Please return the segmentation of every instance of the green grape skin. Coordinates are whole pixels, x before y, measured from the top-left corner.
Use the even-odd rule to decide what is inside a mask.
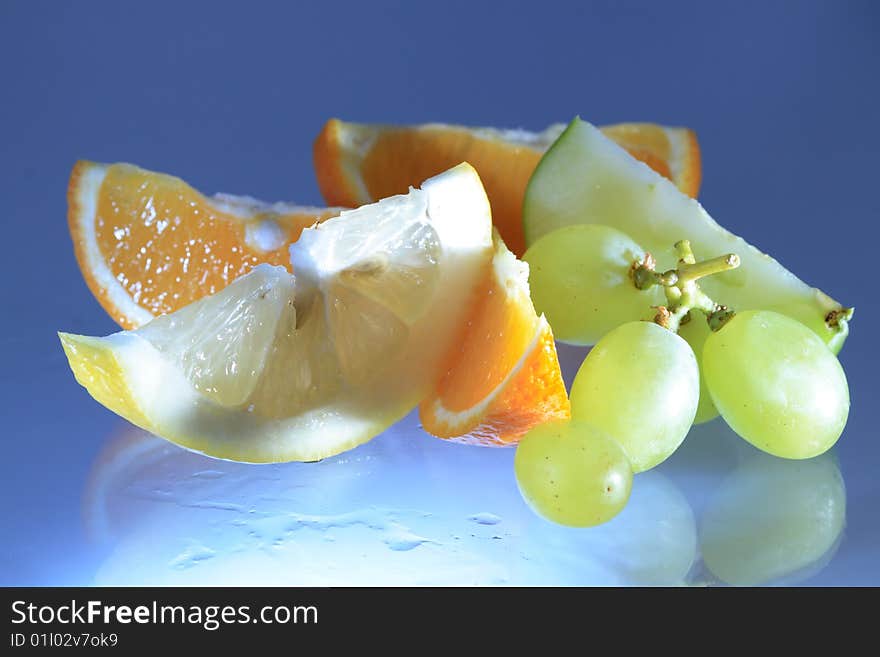
[[[705,566],[717,577],[730,585],[751,586],[774,582],[790,584],[810,576],[832,555],[846,524],[846,494],[844,482],[832,451],[812,459],[796,461],[780,459],[752,449],[749,458],[728,477],[711,496],[701,519],[700,548]]]
[[[850,402],[846,376],[836,357],[813,331],[790,317],[775,312],[751,310],[738,313],[719,330],[708,337],[703,348],[702,364],[713,401],[724,419],[734,431],[757,448],[779,457],[794,459],[806,459],[822,454],[837,441],[847,422]]]
[[[698,311],[690,311],[690,320],[680,326],[678,333],[689,344],[697,358],[699,363],[705,341],[712,332],[707,323],[704,315]],[[700,381],[699,400],[696,415],[694,419],[694,424],[700,424],[708,422],[717,417],[719,413],[713,402],[705,380],[705,376],[700,365]]]
[[[699,370],[694,353],[686,341],[674,333],[653,323],[636,321],[621,325],[604,336],[593,348],[582,363],[573,383],[570,396],[573,418],[594,424],[617,440],[629,457],[634,473],[642,472],[659,464],[674,452],[684,439],[693,423],[699,401]]]
[[[817,311],[815,304],[800,302],[790,302],[785,304],[769,307],[764,309],[780,313],[798,321],[809,328],[824,341],[833,354],[838,355],[848,335],[848,324],[837,328],[831,328],[826,324],[824,315]]]
[[[545,235],[531,246],[522,257],[530,266],[529,282],[532,300],[538,313],[545,314],[557,340],[576,345],[592,345],[612,329],[626,322],[651,317],[651,307],[662,302],[663,294],[658,286],[643,291],[636,288],[628,273],[632,264],[645,258],[645,251],[625,233],[611,227],[595,224],[583,224],[564,227]]]
[[[575,527],[590,527],[606,522],[618,514],[626,505],[632,487],[632,469],[624,451],[611,437],[587,423],[568,420],[559,420],[539,425],[528,432],[517,446],[514,463],[517,484],[524,500],[538,515],[558,524]]]

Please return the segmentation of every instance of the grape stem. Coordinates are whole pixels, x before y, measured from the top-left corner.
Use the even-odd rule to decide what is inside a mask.
[[[681,325],[691,319],[691,310],[698,310],[704,314],[711,329],[717,331],[734,316],[734,311],[714,301],[699,288],[696,281],[707,276],[734,269],[740,266],[740,259],[737,254],[731,253],[697,263],[689,240],[682,240],[673,245],[679,258],[678,268],[661,273],[656,271],[656,261],[650,253],[646,254],[643,260],[634,262],[630,270],[631,279],[638,289],[646,289],[655,285],[663,286],[668,304],[656,307],[657,312],[653,321],[661,326],[677,333]]]
[[[845,328],[847,322],[851,320],[854,313],[854,308],[850,307],[851,308],[842,308],[830,311],[824,318],[827,326],[832,329]]]

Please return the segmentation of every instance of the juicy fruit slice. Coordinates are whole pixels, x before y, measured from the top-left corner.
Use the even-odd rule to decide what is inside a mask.
[[[420,418],[425,430],[436,436],[468,444],[503,446],[517,442],[524,433],[542,422],[570,417],[570,408],[550,326],[544,318],[537,316],[529,295],[528,267],[513,256],[496,233],[492,268],[483,286],[477,291],[463,335],[455,344],[447,358],[444,373],[433,393],[420,405]]]
[[[409,186],[463,161],[472,163],[481,175],[491,202],[495,224],[509,248],[519,257],[525,252],[525,243],[522,230],[522,204],[527,183],[542,155],[564,129],[564,124],[553,124],[539,134],[522,130],[503,130],[439,124],[400,126],[348,123],[333,118],[326,123],[314,144],[314,160],[317,179],[325,200],[331,205],[356,206],[394,194],[405,193]],[[700,179],[700,156],[695,134],[686,128],[672,128],[644,123],[611,125],[603,129],[610,137],[662,174],[671,178],[687,194],[697,196]]]
[[[658,173],[673,182],[685,194],[693,198],[697,198],[700,187],[702,173],[700,152],[696,134],[692,130],[685,128],[674,128],[648,123],[624,123],[599,128],[605,135],[629,152],[632,156],[648,165]]]
[[[523,259],[530,264],[532,298],[538,311],[546,314],[558,340],[572,344],[593,345],[610,330],[626,322],[649,318],[653,315],[652,307],[661,304],[664,298],[659,286],[640,291],[629,277],[633,262],[642,262],[646,255],[643,249],[628,236],[613,228],[594,224],[584,224],[565,227],[541,237],[527,251]]]
[[[659,272],[675,266],[675,256],[669,245],[688,238],[695,252],[707,257],[736,252],[742,264],[738,269],[701,280],[701,287],[711,298],[736,310],[777,307],[795,303],[805,304],[816,323],[823,322],[828,312],[842,309],[841,305],[817,289],[809,287],[773,259],[719,226],[696,201],[686,196],[664,178],[640,163],[589,123],[575,119],[545,155],[529,183],[523,208],[526,242],[530,245],[549,232],[573,224],[605,224],[627,233],[656,258]]]
[[[536,513],[554,522],[568,526],[587,527],[602,524],[618,514],[628,502],[632,485],[632,470],[625,452],[609,435],[587,423],[575,421],[555,421],[538,426],[527,434],[517,448],[514,467],[518,486],[523,497]]]
[[[254,462],[321,459],[365,442],[411,410],[430,390],[466,316],[471,297],[487,271],[492,254],[491,221],[488,202],[475,170],[465,164],[425,182],[421,189],[343,214],[305,231],[290,250],[295,275],[283,268],[261,264],[220,292],[150,322],[142,328],[99,338],[60,334],[75,377],[98,401],[141,427],[181,445],[220,458]]]
[[[703,348],[702,360],[706,381],[715,405],[724,419],[736,433],[756,447],[776,456],[794,459],[810,458],[825,452],[837,441],[847,422],[850,402],[846,377],[838,360],[818,337],[804,325],[782,314],[768,311],[746,311],[737,314],[719,330],[708,337]]]
[[[695,356],[687,343],[676,334],[651,322],[636,321],[621,325],[602,338],[587,355],[576,376],[571,390],[572,418],[588,422],[603,430],[616,440],[626,452],[636,473],[647,470],[662,462],[676,450],[687,434],[694,420],[699,398],[699,373]]]
[[[68,222],[77,260],[88,286],[106,311],[124,328],[137,328],[159,315],[171,313],[196,300],[219,291],[259,263],[287,266],[289,245],[298,238],[302,230],[341,212],[336,208],[314,208],[283,203],[269,204],[246,197],[223,195],[207,198],[178,178],[125,164],[100,164],[81,160],[73,168],[68,189]]]

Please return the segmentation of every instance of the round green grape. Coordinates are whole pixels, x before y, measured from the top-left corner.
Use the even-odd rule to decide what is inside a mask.
[[[678,334],[688,342],[699,362],[701,358],[702,351],[705,341],[712,332],[703,314],[697,311],[690,311],[691,320],[680,326]],[[705,380],[705,376],[700,365],[700,379],[699,402],[693,424],[700,424],[710,421],[719,415],[718,411],[713,402]]]
[[[523,257],[530,267],[529,281],[532,299],[537,311],[545,314],[558,340],[577,345],[595,344],[608,331],[626,322],[651,317],[651,307],[662,302],[663,295],[659,286],[640,291],[630,278],[629,269],[635,261],[643,261],[646,252],[622,231],[601,225],[584,224],[564,227],[542,237],[529,248]]]
[[[735,470],[711,498],[701,520],[700,541],[702,557],[709,570],[728,584],[752,586],[790,577],[802,580],[833,551],[845,526],[846,494],[843,479],[832,453],[804,461],[783,460],[753,450],[750,458]]]
[[[685,340],[668,330],[650,322],[629,322],[609,332],[590,351],[577,373],[570,394],[573,418],[593,424],[615,438],[629,456],[634,472],[648,470],[663,461],[674,452],[684,439],[694,420],[699,399],[699,371],[694,353]]]
[[[721,415],[734,431],[756,447],[776,456],[795,459],[811,458],[826,451],[837,441],[846,423],[850,406],[847,381],[840,363],[820,338],[803,324],[777,312],[752,310],[738,313],[719,330],[708,337],[703,348],[702,365],[712,398]]]
[[[611,437],[587,423],[564,420],[546,423],[530,430],[517,446],[514,466],[518,487],[524,499],[535,512],[547,519],[562,525],[581,527],[595,526],[608,521],[623,509],[629,497],[632,484],[632,469],[625,453]]]

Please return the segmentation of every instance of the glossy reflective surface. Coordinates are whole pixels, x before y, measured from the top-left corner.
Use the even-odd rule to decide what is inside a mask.
[[[673,585],[835,583],[848,566],[840,548],[858,549],[876,536],[846,530],[849,501],[838,455],[832,452],[808,461],[784,461],[758,451],[734,435],[720,420],[695,428],[675,455],[656,469],[636,476],[629,505],[610,523],[591,529],[562,528],[532,515],[518,494],[512,471],[513,450],[478,448],[447,444],[423,434],[412,415],[385,434],[354,451],[313,464],[247,465],[211,459],[179,448],[120,421],[115,421],[81,479],[33,483],[31,490],[55,493],[52,514],[19,527],[37,538],[41,529],[55,538],[32,541],[43,551],[23,550],[17,555],[23,568],[3,572],[6,582],[102,584],[239,584],[440,584]],[[585,350],[563,347],[563,364],[570,378]]]
[[[6,2],[0,9],[0,71],[6,102],[0,104],[0,185],[3,219],[0,403],[2,410],[0,584],[340,583],[539,584],[880,584],[880,444],[876,438],[877,296],[875,267],[880,206],[876,189],[878,74],[878,4],[871,2],[740,3],[726,7],[680,3],[541,3],[510,3],[502,15],[492,3],[390,6],[373,3],[291,3],[275,11],[222,2],[205,6],[158,1],[144,4]],[[207,459],[143,434],[102,409],[73,381],[54,331],[106,334],[116,329],[80,279],[65,225],[67,177],[76,158],[130,162],[181,176],[200,189],[319,204],[310,161],[310,142],[330,115],[357,121],[411,122],[442,121],[537,129],[578,113],[596,123],[647,119],[695,128],[703,150],[704,182],[700,198],[715,218],[839,300],[857,307],[852,334],[841,353],[853,401],[848,425],[834,452],[809,462],[780,461],[756,452],[718,421],[696,428],[667,463],[636,477],[629,507],[608,525],[586,530],[557,528],[531,514],[515,490],[511,452],[448,445],[423,434],[412,417],[361,449],[320,463],[250,466]],[[585,352],[561,348],[569,383]]]

